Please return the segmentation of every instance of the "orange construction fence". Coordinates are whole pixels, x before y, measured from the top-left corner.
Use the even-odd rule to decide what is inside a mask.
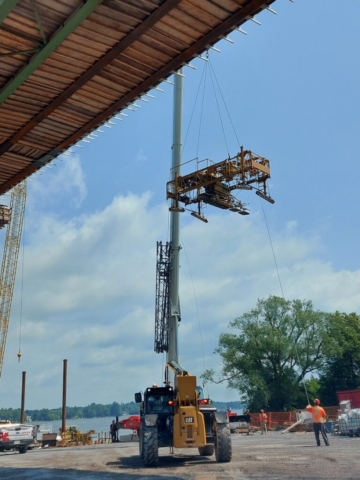
[[[279,427],[289,426],[293,424],[297,421],[296,415],[296,411],[280,412],[269,412],[265,411],[267,418],[267,424],[269,429],[275,429]],[[338,415],[339,407],[335,406],[336,407],[323,407],[327,415],[327,419],[330,420],[335,421]],[[260,412],[250,412],[251,420],[251,425],[256,427],[260,427],[260,423],[259,418]]]

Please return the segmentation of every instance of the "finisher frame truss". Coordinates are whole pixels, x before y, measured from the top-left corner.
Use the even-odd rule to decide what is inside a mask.
[[[175,208],[181,211],[181,207],[177,206],[179,202],[188,206],[193,204],[197,205],[198,213],[194,212],[197,217],[206,221],[200,214],[201,210],[203,204],[209,204],[222,209],[227,209],[245,215],[250,214],[246,206],[231,193],[235,190],[250,190],[255,189],[257,195],[274,204],[274,200],[270,197],[267,181],[270,177],[270,164],[269,160],[241,147],[240,152],[235,156],[217,163],[213,163],[184,176],[176,175],[175,178],[167,183],[167,199],[171,199],[175,200],[176,204]]]

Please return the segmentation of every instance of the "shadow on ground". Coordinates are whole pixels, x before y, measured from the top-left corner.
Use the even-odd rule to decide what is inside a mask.
[[[156,467],[157,469],[168,468],[176,468],[187,467],[191,465],[204,465],[208,466],[214,462],[214,457],[208,457],[189,455],[176,454],[174,455],[163,455],[159,457],[159,463]],[[139,454],[134,456],[124,457],[120,457],[117,462],[109,462],[105,465],[115,468],[125,469],[128,468],[134,470],[143,470],[144,466],[141,460]]]
[[[75,479],[98,480],[111,480],[115,479],[128,480],[137,480],[144,479],[144,474],[127,474],[123,472],[107,472],[101,471],[97,472],[85,470],[66,469],[30,468],[1,468],[1,473],[0,478],[8,480],[71,480]],[[180,477],[166,476],[161,476],[161,480],[182,480]],[[146,480],[158,480],[160,476],[156,475],[146,475]]]

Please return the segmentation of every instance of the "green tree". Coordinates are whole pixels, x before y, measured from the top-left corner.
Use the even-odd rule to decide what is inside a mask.
[[[336,391],[356,389],[360,387],[360,317],[354,313],[348,314],[337,312],[328,316],[327,335],[334,341],[328,343],[331,347],[328,352],[328,358],[326,363],[320,371],[319,384],[320,384],[319,395],[323,403],[329,405],[337,405]]]
[[[113,402],[110,407],[110,416],[116,417],[117,416],[121,415],[121,407],[119,403],[117,402]]]
[[[226,381],[229,387],[239,390],[241,400],[253,411],[262,408],[279,411],[302,406],[307,402],[303,381],[306,375],[319,370],[326,360],[324,345],[325,330],[327,314],[320,311],[314,311],[311,301],[287,301],[274,295],[266,299],[259,299],[255,308],[228,324],[237,333],[224,333],[220,335],[218,346],[215,351],[220,355],[222,362],[222,370],[218,379],[214,371],[208,370],[203,375],[203,379],[217,382]]]

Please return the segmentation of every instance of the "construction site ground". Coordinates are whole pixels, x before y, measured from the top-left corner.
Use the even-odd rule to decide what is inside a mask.
[[[160,449],[160,462],[158,467],[144,468],[139,456],[137,443],[120,443],[71,447],[33,449],[22,455],[16,452],[0,453],[0,479],[27,480],[51,479],[56,480],[89,479],[149,480],[157,479],[168,480],[182,479],[197,480],[269,479],[273,480],[288,479],[326,480],[360,479],[360,438],[330,436],[330,446],[316,447],[313,433],[292,433],[270,432],[266,435],[262,435],[258,432],[252,435],[232,434],[233,457],[231,462],[223,464],[215,462],[215,457],[200,457],[196,450],[177,450],[171,455],[169,449]]]

